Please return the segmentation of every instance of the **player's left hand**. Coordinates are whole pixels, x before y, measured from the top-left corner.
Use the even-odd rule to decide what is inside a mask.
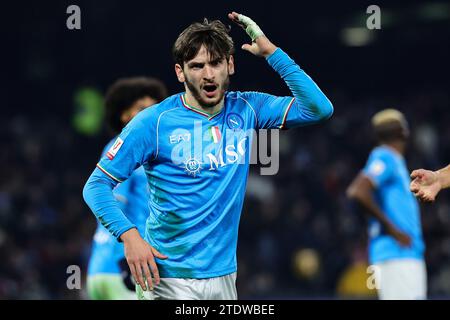
[[[235,23],[242,27],[250,37],[252,40],[252,44],[246,44],[242,45],[242,49],[247,51],[257,56],[261,56],[266,58],[272,54],[277,48],[264,34],[258,25],[250,18],[244,15],[238,13],[234,12],[228,14],[228,17]]]

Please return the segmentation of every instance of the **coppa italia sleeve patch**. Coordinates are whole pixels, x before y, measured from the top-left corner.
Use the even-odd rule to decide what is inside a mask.
[[[123,144],[123,141],[119,136],[114,143],[108,151],[107,151],[106,155],[111,161],[115,156],[116,154],[119,150]]]

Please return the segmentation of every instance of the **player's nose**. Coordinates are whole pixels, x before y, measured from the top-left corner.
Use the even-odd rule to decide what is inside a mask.
[[[212,68],[209,66],[205,66],[204,70],[204,74],[203,76],[205,80],[212,80],[214,79],[214,75],[213,68]]]

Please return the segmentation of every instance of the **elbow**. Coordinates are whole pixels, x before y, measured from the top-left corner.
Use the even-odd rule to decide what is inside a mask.
[[[361,198],[361,194],[358,189],[354,186],[351,186],[347,188],[346,193],[346,197],[351,200],[355,200],[359,201]]]
[[[85,184],[82,191],[82,195],[85,202],[89,205],[89,201],[90,197],[89,198],[90,192],[90,180],[88,180]]]
[[[323,96],[323,98],[317,104],[319,112],[319,119],[320,121],[324,121],[328,120],[332,116],[334,112],[334,108],[330,100],[325,96]]]
[[[346,197],[351,200],[353,200],[356,196],[355,191],[351,188],[347,188],[346,193]]]
[[[310,103],[308,107],[309,108],[311,120],[315,123],[318,123],[323,122],[327,120],[332,116],[334,112],[334,108],[331,102],[324,94],[321,94],[317,96],[312,100],[310,100]]]
[[[94,174],[91,174],[91,175],[86,182],[83,188],[82,193],[83,198],[86,204],[90,207],[91,207],[92,202],[93,198],[93,194],[95,191],[96,179],[94,178]]]

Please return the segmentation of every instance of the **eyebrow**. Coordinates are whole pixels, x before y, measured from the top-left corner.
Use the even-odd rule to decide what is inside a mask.
[[[190,62],[186,65],[190,68],[195,67],[203,67],[205,64],[205,62],[198,62],[192,61],[194,62]],[[221,57],[218,57],[220,58],[217,58],[208,62],[209,63],[213,64],[215,63],[219,63],[225,58]]]
[[[190,62],[189,64],[188,62],[188,67],[190,67],[191,68],[196,66],[201,67],[199,66],[204,66],[205,63],[203,62]]]
[[[225,58],[221,57],[218,57],[220,58],[217,58],[209,62],[209,63],[213,64],[214,63],[219,63]]]

